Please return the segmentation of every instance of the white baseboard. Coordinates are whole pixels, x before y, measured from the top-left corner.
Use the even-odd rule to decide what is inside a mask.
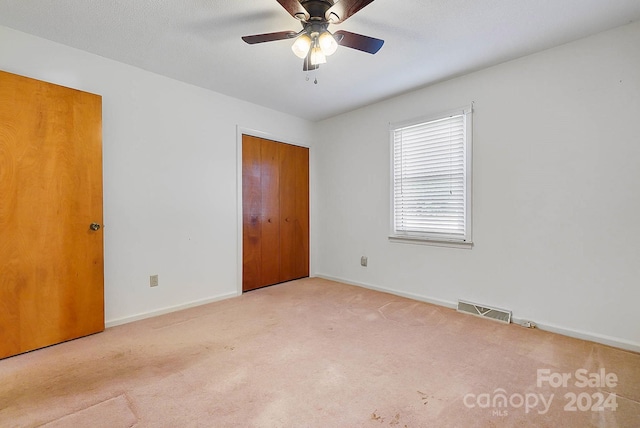
[[[352,281],[321,274],[317,274],[316,277],[342,283],[361,287],[373,290],[387,293],[407,298],[453,309],[457,309],[457,302],[453,302],[437,299],[393,289],[380,287],[365,283]]]
[[[217,296],[185,303],[178,305],[147,312],[112,320],[105,321],[105,327],[108,328],[161,315],[211,303],[238,296],[238,292],[233,292]]]
[[[633,342],[620,338],[577,330],[561,327],[551,324],[540,323],[534,320],[530,320],[536,322],[536,327],[541,330],[559,334],[566,336],[598,343],[605,345],[630,351],[640,353],[640,343]],[[387,288],[376,286],[370,284],[343,279],[321,274],[316,274],[316,277],[383,292],[424,302],[453,309],[457,309],[457,302],[452,302]],[[524,320],[516,317],[512,317],[512,323],[521,325]]]
[[[630,351],[640,353],[640,344],[636,343],[620,338],[588,332],[560,327],[552,324],[540,323],[536,322],[536,328],[541,330],[559,334],[570,337],[598,343],[605,345]],[[512,318],[512,323],[521,324],[523,320],[516,318]]]

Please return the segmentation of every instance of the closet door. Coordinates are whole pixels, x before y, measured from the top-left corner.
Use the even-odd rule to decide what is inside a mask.
[[[283,144],[281,148],[280,190],[281,224],[280,228],[281,234],[281,246],[280,250],[281,258],[281,281],[285,281],[309,276],[309,262],[308,258],[309,252],[309,208],[308,187],[309,177],[308,168],[309,160],[307,148]]]
[[[307,276],[309,272],[309,208],[308,195],[309,179],[308,166],[309,160],[308,149],[245,135],[243,135],[243,291],[249,290]]]
[[[260,286],[281,282],[280,269],[281,257],[279,249],[281,244],[280,235],[280,204],[279,185],[280,159],[281,153],[277,144],[266,141],[260,141],[261,158],[260,166],[261,205],[260,212],[260,265],[261,273]]]
[[[243,135],[242,148],[242,185],[243,221],[243,292],[260,287],[262,283],[262,243],[261,239],[262,231],[262,173],[261,144],[260,140],[254,137]]]

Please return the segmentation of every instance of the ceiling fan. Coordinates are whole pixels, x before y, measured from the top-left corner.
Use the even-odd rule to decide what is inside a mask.
[[[276,0],[286,11],[301,22],[303,27],[299,32],[291,31],[285,31],[245,36],[241,39],[249,44],[253,44],[288,39],[295,39],[292,48],[295,55],[304,60],[303,71],[316,70],[320,65],[326,62],[326,57],[334,53],[339,45],[347,47],[372,54],[378,52],[385,41],[382,40],[342,30],[332,33],[328,31],[328,25],[333,24],[339,24],[375,0]]]

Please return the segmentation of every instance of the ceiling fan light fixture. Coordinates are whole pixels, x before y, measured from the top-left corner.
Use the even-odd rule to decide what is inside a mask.
[[[312,65],[317,65],[326,63],[326,57],[319,45],[317,45],[312,48],[310,56],[310,60]]]
[[[295,55],[303,60],[308,54],[312,44],[312,39],[306,34],[302,34],[296,39],[292,46],[292,50]]]
[[[338,46],[337,42],[333,36],[329,31],[323,31],[318,38],[318,44],[321,48],[322,52],[325,56],[329,56],[333,54],[337,50]]]
[[[276,0],[291,16],[299,20],[302,25],[301,31],[283,31],[243,36],[242,39],[245,43],[254,44],[277,41],[286,39],[293,40],[291,48],[295,55],[303,60],[303,71],[316,70],[320,64],[326,63],[327,57],[335,53],[340,46],[372,54],[378,52],[384,43],[384,40],[342,30],[333,33],[327,30],[330,25],[341,23],[375,0]]]

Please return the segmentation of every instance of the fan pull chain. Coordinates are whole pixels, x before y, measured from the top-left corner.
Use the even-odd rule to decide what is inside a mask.
[[[314,75],[314,79],[313,83],[317,85],[318,83],[317,75]],[[305,77],[305,81],[309,82],[308,81],[310,80],[310,76],[308,72]],[[317,70],[314,70],[314,73],[317,73]]]

